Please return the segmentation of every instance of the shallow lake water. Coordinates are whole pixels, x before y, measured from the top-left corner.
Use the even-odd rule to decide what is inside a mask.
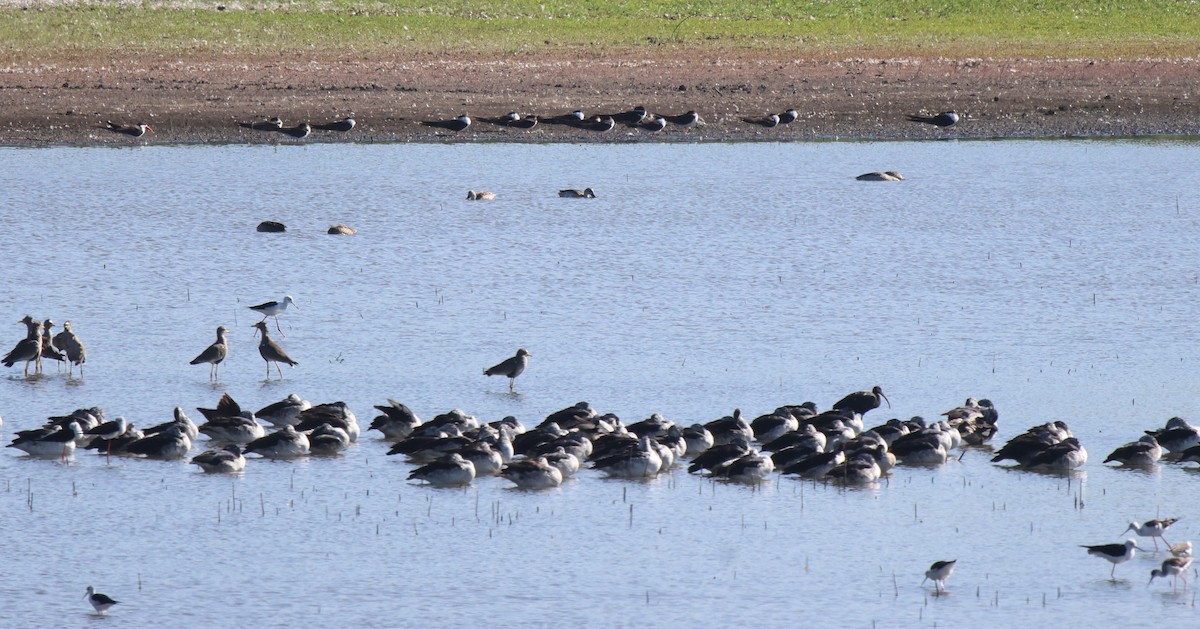
[[[1200,524],[1195,465],[1165,464],[1147,473],[1103,466],[1105,454],[1173,416],[1198,417],[1196,304],[1200,302],[1200,196],[1193,182],[1200,144],[1193,141],[1064,141],[581,145],[425,144],[0,149],[0,250],[5,251],[0,317],[8,317],[6,351],[23,336],[22,315],[70,321],[89,349],[85,375],[24,379],[19,366],[0,373],[0,437],[80,407],[97,406],[144,426],[169,420],[172,407],[212,406],[223,391],[253,410],[295,391],[315,403],[345,400],[365,427],[387,398],[403,401],[424,418],[458,407],[487,421],[514,414],[527,425],[582,399],[631,423],[656,412],[686,424],[811,400],[826,408],[847,392],[882,385],[893,405],[867,414],[868,426],[893,417],[934,417],[971,396],[992,398],[1001,413],[997,446],[1033,424],[1065,419],[1090,453],[1089,463],[1068,478],[1009,470],[975,449],[935,469],[899,467],[876,486],[852,490],[780,476],[756,488],[712,482],[677,469],[650,482],[610,481],[587,469],[555,491],[519,492],[500,478],[479,479],[468,489],[440,490],[405,481],[411,468],[371,431],[341,457],[282,462],[252,460],[240,477],[205,475],[189,464],[76,454],[67,464],[0,451],[0,516],[9,568],[0,572],[0,599],[13,626],[191,625],[414,627],[447,626],[858,626],[1191,625],[1197,620],[1193,590],[1173,595],[1169,582],[1145,583],[1164,555],[1142,554],[1117,570],[1078,547],[1120,541],[1129,521],[1181,516],[1167,539],[1190,540]],[[300,365],[267,382],[246,306],[286,295],[296,298],[275,336]],[[231,349],[216,384],[188,361],[213,341],[218,324],[231,328]],[[522,346],[533,356],[511,395],[504,381],[480,373]],[[921,581],[930,562],[959,560],[943,597]],[[121,601],[105,618],[94,616],[82,595],[89,584]],[[904,172],[903,183],[858,183],[854,175],[889,168]],[[559,199],[557,189],[589,187],[597,200]],[[262,219],[285,222],[286,234],[255,233]],[[467,189],[494,190],[495,202],[467,202]],[[348,238],[323,233],[334,222],[360,230]]]

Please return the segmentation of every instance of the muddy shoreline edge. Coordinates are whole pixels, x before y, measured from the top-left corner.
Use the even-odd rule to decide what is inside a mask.
[[[1006,138],[1193,136],[1200,132],[1200,59],[982,59],[904,58],[794,59],[776,52],[738,51],[704,55],[669,51],[650,54],[631,52],[592,58],[573,52],[513,57],[348,55],[318,53],[280,56],[213,55],[171,59],[136,55],[115,59],[17,61],[0,69],[0,145],[15,146],[295,142],[284,135],[240,128],[237,124],[279,115],[287,124],[328,122],[352,115],[359,123],[351,133],[317,132],[299,142],[432,142],[455,141],[585,142],[770,140],[866,140]],[[547,117],[581,109],[588,114],[622,112],[638,104],[665,115],[696,110],[705,124],[690,130],[670,126],[658,135],[622,127],[604,134],[542,124],[529,131],[478,122],[481,117],[499,117],[511,111]],[[965,117],[956,127],[944,129],[908,122],[906,115],[954,109]],[[768,129],[742,121],[789,109],[800,112],[795,124]],[[466,112],[477,122],[458,134],[423,126],[420,121],[452,118]],[[102,129],[109,120],[119,124],[150,123],[156,131],[137,140]]]

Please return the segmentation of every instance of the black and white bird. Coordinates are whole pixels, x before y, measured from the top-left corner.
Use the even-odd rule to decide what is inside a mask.
[[[1134,539],[1128,539],[1122,544],[1109,544],[1089,546],[1081,546],[1086,549],[1088,554],[1099,557],[1108,561],[1112,564],[1112,569],[1110,572],[1110,578],[1115,582],[1115,569],[1116,565],[1123,563],[1133,558],[1136,554],[1137,545]]]
[[[141,138],[148,132],[154,131],[150,125],[144,123],[140,123],[135,125],[122,125],[116,124],[107,120],[103,129],[116,133],[128,136],[134,138]]]
[[[283,314],[289,306],[295,306],[294,299],[289,295],[285,295],[282,300],[265,302],[248,308],[255,311],[263,316],[264,321],[270,317],[274,317],[277,325],[277,329],[282,335],[282,331],[279,325],[278,315]]]
[[[792,108],[791,107],[778,115],[780,124],[790,124],[798,119],[798,111]]]
[[[856,176],[856,180],[861,181],[899,181],[904,180],[903,175],[897,171],[885,171],[881,172],[872,172],[866,173]]]
[[[421,425],[421,421],[409,407],[392,399],[388,399],[388,404],[375,406],[382,414],[374,418],[368,429],[378,430],[383,434],[385,439],[394,440],[406,439],[416,428]]]
[[[310,442],[307,434],[297,431],[295,427],[289,425],[276,432],[261,436],[247,443],[244,450],[245,454],[256,453],[266,458],[277,459],[295,458],[308,455],[310,451]]]
[[[649,115],[646,108],[640,105],[626,111],[609,115],[616,123],[631,127],[636,126],[646,120]]]
[[[449,120],[430,120],[421,122],[422,125],[445,129],[456,132],[460,132],[468,128],[472,121],[468,115],[464,114]]]
[[[106,611],[119,603],[119,602],[102,593],[95,591],[94,587],[90,585],[86,589],[85,599],[86,597],[97,614],[105,614]]]
[[[429,463],[414,470],[408,476],[408,480],[422,480],[434,487],[452,487],[469,485],[475,477],[475,468],[473,463],[457,453],[452,453],[444,457]]]
[[[216,331],[217,335],[217,340],[189,362],[193,365],[205,363],[210,363],[210,380],[216,380],[218,372],[218,365],[226,358],[228,350],[227,339],[228,328],[223,326],[219,326]]]
[[[592,188],[589,187],[584,189],[565,189],[559,190],[558,195],[561,198],[597,198]]]
[[[311,408],[312,404],[293,392],[282,400],[268,405],[260,409],[254,414],[256,418],[267,422],[278,428],[288,425],[296,425],[299,421],[299,417],[302,412]]]
[[[230,444],[221,449],[206,451],[192,458],[191,463],[199,466],[206,473],[236,473],[242,471],[246,464],[246,460],[239,446],[235,444]]]
[[[191,439],[185,434],[179,425],[172,424],[163,432],[148,436],[133,443],[126,447],[126,452],[130,454],[142,455],[148,458],[168,460],[184,458],[190,450],[192,445]]]
[[[662,116],[668,123],[684,127],[685,129],[689,129],[701,123],[701,119],[696,111],[692,110],[682,114]]]
[[[1160,460],[1162,453],[1162,449],[1153,435],[1145,435],[1137,441],[1125,444],[1115,449],[1104,461],[1105,463],[1114,461],[1127,466],[1152,466]]]
[[[520,489],[546,489],[559,486],[563,480],[562,471],[542,457],[512,462],[503,468],[499,475],[511,481]]]
[[[1164,429],[1145,431],[1148,435],[1154,436],[1161,447],[1172,453],[1178,454],[1189,448],[1200,445],[1200,430],[1181,417],[1172,417],[1166,423]]]
[[[614,128],[616,124],[612,117],[606,116],[594,116],[571,126],[583,130],[599,133],[605,133],[610,131]]]
[[[585,120],[585,113],[581,110],[575,110],[570,113],[542,118],[542,122],[546,124],[557,125],[577,126]]]
[[[946,128],[954,125],[959,121],[960,117],[955,111],[946,111],[933,116],[911,115],[907,117],[909,121],[933,125],[939,127]]]
[[[248,123],[243,122],[239,123],[239,127],[261,131],[279,131],[283,126],[283,122],[278,116],[267,119]]]
[[[667,123],[667,119],[661,116],[653,115],[649,115],[647,119],[639,123],[637,126],[641,129],[650,133],[657,133],[665,129]]]
[[[1131,522],[1123,532],[1134,531],[1138,536],[1145,537],[1150,537],[1154,542],[1156,552],[1158,548],[1157,540],[1161,538],[1166,546],[1170,548],[1170,544],[1163,535],[1167,529],[1180,519],[1178,518],[1171,518],[1167,519],[1154,519],[1140,524],[1136,522]]]
[[[957,560],[951,560],[949,561],[935,561],[925,573],[925,578],[922,582],[922,585],[927,580],[933,581],[935,585],[935,592],[943,592],[945,589],[945,582],[953,572]]]
[[[514,391],[515,379],[527,368],[529,357],[532,355],[526,350],[521,347],[514,356],[503,361],[483,371],[484,376],[503,376],[509,378],[509,387],[510,391]]]
[[[292,138],[299,139],[303,139],[310,135],[312,129],[308,122],[303,122],[293,127],[285,127],[277,129],[277,131]]]
[[[312,125],[313,129],[329,131],[344,132],[350,132],[356,125],[356,121],[351,117],[347,117],[338,121],[330,123]]]

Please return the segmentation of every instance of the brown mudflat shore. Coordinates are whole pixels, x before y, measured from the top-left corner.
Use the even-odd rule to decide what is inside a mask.
[[[786,58],[780,52],[672,50],[652,53],[632,52],[592,57],[580,52],[498,57],[442,56],[395,57],[379,54],[213,55],[178,58],[133,54],[117,59],[65,58],[12,61],[0,69],[0,145],[270,142],[293,141],[283,134],[242,129],[236,124],[278,116],[287,124],[329,122],[352,115],[359,124],[348,134],[315,130],[305,141],[582,141],[796,139],[855,139],[1151,136],[1200,134],[1200,59],[1110,59]],[[637,104],[664,116],[696,110],[705,124],[691,130],[669,126],[659,135],[622,127],[604,134],[542,124],[528,131],[477,122],[460,134],[420,125],[421,120],[449,119],[464,113],[476,118],[501,116],[511,111],[548,117],[580,109],[587,114],[624,112]],[[946,130],[906,121],[907,114],[931,113],[955,109],[964,119]],[[155,132],[137,140],[101,129],[105,120],[121,124],[150,123]],[[795,123],[770,129],[745,122],[791,108],[800,114]]]

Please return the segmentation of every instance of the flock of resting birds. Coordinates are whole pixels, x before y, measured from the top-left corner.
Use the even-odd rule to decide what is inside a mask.
[[[813,402],[783,406],[748,421],[737,408],[732,414],[703,424],[679,425],[657,413],[629,425],[613,414],[599,414],[586,401],[554,412],[529,430],[514,416],[487,423],[456,409],[423,422],[408,406],[393,400],[375,407],[380,413],[366,430],[377,430],[390,445],[387,455],[404,455],[414,466],[407,478],[436,487],[462,487],[483,476],[499,476],[526,490],[557,488],[586,464],[610,477],[633,480],[653,478],[687,462],[687,471],[734,483],[757,484],[768,480],[774,472],[844,485],[871,485],[898,464],[929,466],[945,463],[955,449],[988,444],[998,430],[998,412],[990,400],[970,398],[932,423],[918,417],[864,428],[863,416],[889,401],[879,386],[848,394],[824,412]],[[109,421],[99,407],[49,419],[41,428],[19,431],[10,446],[37,457],[69,457],[78,447],[102,454],[164,459],[185,459],[202,433],[214,446],[189,460],[207,473],[242,473],[250,455],[272,459],[337,455],[359,439],[361,426],[344,401],[314,405],[294,394],[254,412],[245,411],[226,393],[213,409],[199,408],[206,421],[198,426],[177,406],[172,421],[141,430],[121,417]],[[1008,441],[994,456],[993,462],[1012,460],[1026,470],[1061,474],[1086,464],[1087,452],[1062,421],[1035,426]],[[1105,461],[1130,466],[1153,466],[1166,454],[1178,460],[1200,462],[1200,429],[1177,417],[1165,426],[1113,451]],[[1192,561],[1190,541],[1166,546],[1171,555],[1150,577],[1185,581]],[[1112,579],[1117,565],[1132,559],[1140,548],[1133,538],[1123,543],[1084,546],[1089,554],[1110,561]],[[530,354],[525,349],[483,373],[508,377],[510,388],[527,365]],[[1158,542],[1176,518],[1129,524],[1128,530]],[[957,562],[939,560],[925,573],[940,594]],[[255,325],[265,333],[265,320]]]
[[[624,112],[586,116],[582,110],[554,116],[542,116],[513,112],[497,117],[485,117],[477,119],[485,123],[502,127],[530,131],[541,125],[550,125],[594,133],[606,133],[620,126],[652,134],[661,132],[670,125],[689,130],[704,123],[696,111],[691,110],[681,114],[669,115],[654,114],[640,105]],[[295,139],[305,139],[315,130],[346,133],[355,128],[357,123],[353,117],[347,117],[331,123],[317,124],[302,122],[293,126],[286,126],[281,118],[275,116],[263,120],[237,123],[240,128],[279,134]],[[793,124],[799,117],[797,110],[790,108],[780,113],[752,118],[741,118],[742,122],[769,129]],[[467,113],[450,119],[424,120],[419,123],[424,126],[456,133],[464,132],[475,122]],[[907,120],[943,128],[951,127],[959,122],[960,117],[955,111],[945,111],[932,116],[920,115],[907,116]],[[115,133],[138,139],[155,130],[147,123],[124,125],[108,121],[100,128]]]

